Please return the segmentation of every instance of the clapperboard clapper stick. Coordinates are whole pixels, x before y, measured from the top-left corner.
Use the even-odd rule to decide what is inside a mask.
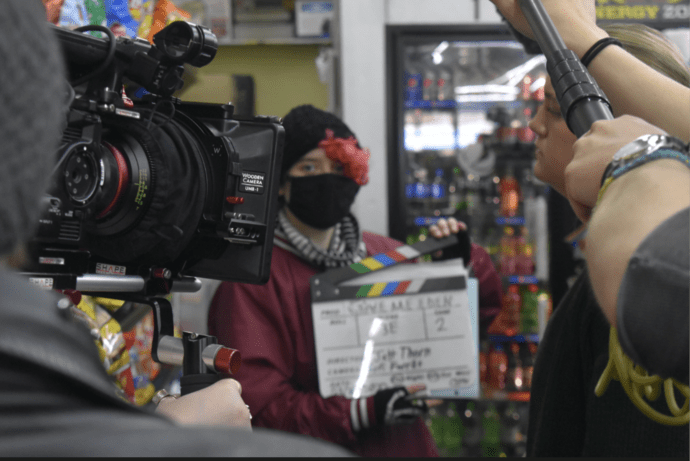
[[[353,298],[368,296],[357,291],[362,288],[351,286],[339,286],[341,283],[374,271],[386,268],[402,262],[439,251],[458,244],[458,238],[455,234],[441,239],[430,238],[412,245],[403,245],[391,251],[374,255],[366,258],[361,261],[342,268],[332,269],[320,274],[314,275],[310,280],[312,301],[324,301],[344,296]],[[404,292],[404,282],[395,287],[390,294],[398,294],[393,291]],[[456,287],[460,289],[465,289],[465,285]],[[354,291],[346,294],[345,291]]]

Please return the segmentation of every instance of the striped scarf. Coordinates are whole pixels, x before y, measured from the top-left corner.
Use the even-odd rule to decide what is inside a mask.
[[[310,239],[298,231],[290,222],[283,208],[281,208],[278,213],[274,244],[295,254],[320,269],[336,268],[349,265],[359,261],[367,256],[366,246],[362,240],[357,221],[351,213],[336,225],[328,249],[324,250],[314,245]]]

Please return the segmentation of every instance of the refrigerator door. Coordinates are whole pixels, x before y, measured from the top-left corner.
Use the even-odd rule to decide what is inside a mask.
[[[544,97],[543,88],[546,74],[545,57],[527,54],[504,26],[441,27],[389,26],[387,31],[389,88],[388,92],[389,176],[389,227],[392,236],[409,244],[426,237],[427,228],[441,217],[454,217],[467,223],[470,229],[472,241],[485,247],[494,258],[497,268],[501,269],[501,258],[508,259],[501,275],[528,275],[548,279],[545,211],[542,204],[545,185],[534,178],[532,171],[534,133],[526,126]],[[520,268],[516,255],[502,255],[500,244],[508,226],[521,245],[528,244],[530,254]]]

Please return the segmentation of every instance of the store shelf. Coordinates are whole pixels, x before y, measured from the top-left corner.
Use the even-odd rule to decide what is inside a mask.
[[[495,220],[496,224],[502,226],[509,225],[513,225],[518,226],[525,225],[525,221],[526,222],[524,217],[519,217],[515,216],[517,217],[497,217]]]
[[[453,100],[438,101],[426,100],[422,100],[418,101],[405,101],[404,106],[407,109],[453,109],[457,108],[457,103]]]
[[[505,335],[491,335],[491,333],[488,337],[490,342],[494,343],[515,342],[521,343],[530,342],[539,342],[539,334],[519,334],[511,336]]]
[[[515,284],[522,285],[537,284],[541,281],[535,276],[531,275],[515,275],[511,276],[507,276],[501,277],[505,284]]]
[[[236,46],[259,45],[332,45],[332,39],[328,38],[289,37],[281,37],[279,38],[245,39],[226,39],[222,41],[219,41],[219,45],[224,46]]]
[[[486,400],[509,401],[528,402],[530,398],[530,391],[521,391],[511,392],[496,390],[487,389],[483,393],[482,398]]]

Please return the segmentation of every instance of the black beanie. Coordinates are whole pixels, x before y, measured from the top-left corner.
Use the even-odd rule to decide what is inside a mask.
[[[326,129],[332,130],[335,138],[343,138],[356,137],[346,124],[335,115],[317,108],[311,105],[302,105],[294,108],[283,118],[283,125],[285,132],[285,139],[283,161],[281,172],[281,183],[285,180],[286,173],[303,155],[318,147],[319,142],[326,139]]]
[[[56,159],[56,150],[66,113],[65,97],[67,88],[61,51],[54,33],[50,30],[46,17],[46,12],[40,0],[5,0],[0,3],[0,124],[0,197],[0,256],[9,253],[35,229],[39,215],[39,200],[44,191]]]

